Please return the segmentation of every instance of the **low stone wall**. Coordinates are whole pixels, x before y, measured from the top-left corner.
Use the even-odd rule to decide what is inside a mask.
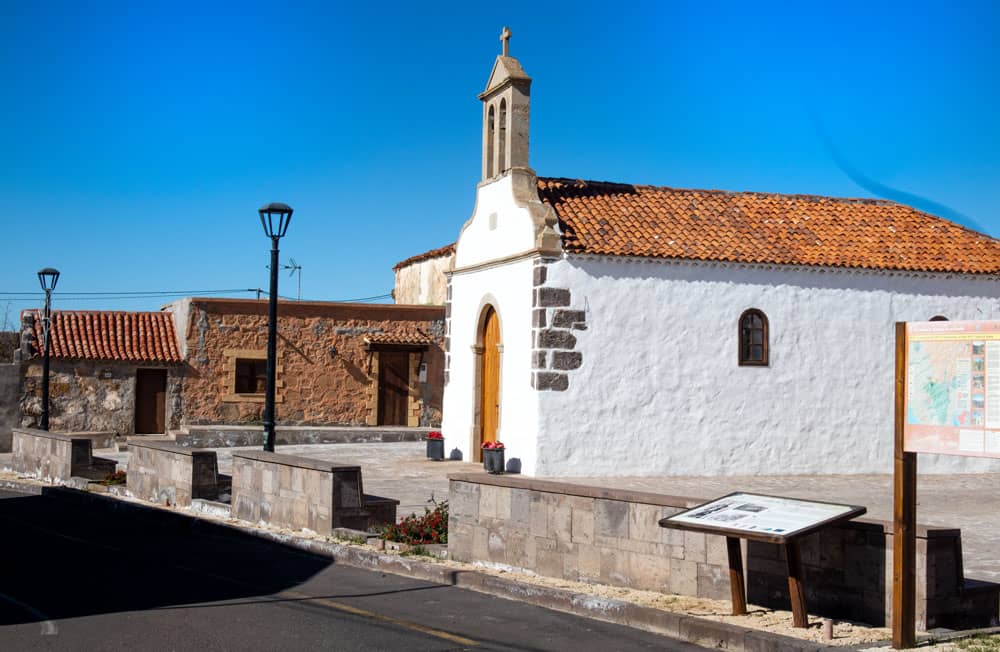
[[[217,457],[215,451],[204,451],[161,442],[130,438],[128,442],[129,458],[127,478],[128,491],[135,497],[160,504],[187,506],[196,498],[216,500],[219,494]]]
[[[115,470],[116,465],[115,461],[92,457],[92,437],[78,437],[68,434],[55,433],[31,428],[15,428],[12,432],[12,466],[16,472],[48,482],[68,482],[73,476],[95,479],[101,479]]]
[[[730,599],[725,537],[661,528],[657,521],[706,500],[516,477],[475,474],[449,475],[449,557],[457,561],[494,563],[554,577],[715,599]],[[888,622],[891,606],[892,527],[875,521],[857,521],[821,530],[800,540],[810,613],[883,625]],[[960,533],[956,530],[919,526],[917,548],[917,626],[922,629],[953,625],[986,626],[998,615],[997,585],[973,588],[962,578]],[[789,609],[787,570],[780,545],[743,542],[749,601],[759,605]]]
[[[379,427],[312,427],[278,426],[276,430],[276,445],[285,445],[348,443],[357,443],[422,441],[432,428]],[[234,426],[190,425],[173,434],[177,444],[190,447],[209,448],[259,446],[264,442],[263,426]]]
[[[363,530],[368,528],[368,519],[364,509],[364,499],[360,466],[348,466],[296,456],[258,451],[241,451],[233,454],[232,515],[240,519],[296,529],[307,529],[327,535],[337,526]]]

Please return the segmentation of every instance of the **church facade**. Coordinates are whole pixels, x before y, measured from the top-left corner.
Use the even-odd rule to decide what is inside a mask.
[[[893,419],[894,321],[1000,319],[1000,241],[904,205],[880,200],[697,190],[540,177],[528,166],[530,79],[505,43],[483,92],[483,169],[473,213],[460,232],[448,274],[445,377],[442,428],[450,449],[458,448],[467,460],[480,460],[483,442],[503,440],[509,465],[525,474],[543,476],[882,473],[891,471]],[[1000,470],[997,461],[927,456],[921,471]]]

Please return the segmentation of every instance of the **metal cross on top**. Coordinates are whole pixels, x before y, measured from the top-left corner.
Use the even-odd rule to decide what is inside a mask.
[[[506,57],[509,56],[509,40],[512,34],[508,27],[504,26],[500,36],[500,40],[502,43],[502,56]]]

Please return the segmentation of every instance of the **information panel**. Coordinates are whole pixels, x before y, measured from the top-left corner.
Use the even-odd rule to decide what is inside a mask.
[[[660,520],[660,526],[673,527],[770,540],[778,540],[801,534],[831,522],[864,514],[866,510],[862,507],[747,493],[734,493]]]
[[[906,323],[907,342],[904,450],[912,452],[1000,458],[1000,321],[932,321]]]

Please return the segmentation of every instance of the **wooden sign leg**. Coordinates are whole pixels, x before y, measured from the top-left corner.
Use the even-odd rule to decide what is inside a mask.
[[[785,548],[789,578],[788,580],[793,616],[793,626],[799,628],[808,627],[807,606],[804,587],[801,557],[798,543],[794,540],[788,540],[785,544]]]
[[[916,582],[915,577],[917,460],[915,453],[905,451],[906,385],[906,374],[908,350],[905,323],[896,323],[895,358],[894,493],[893,566],[892,611],[891,619],[893,649],[913,648],[915,644],[915,594]]]
[[[731,589],[732,615],[746,615],[747,609],[745,583],[740,542],[740,538],[727,536],[726,538]]]

